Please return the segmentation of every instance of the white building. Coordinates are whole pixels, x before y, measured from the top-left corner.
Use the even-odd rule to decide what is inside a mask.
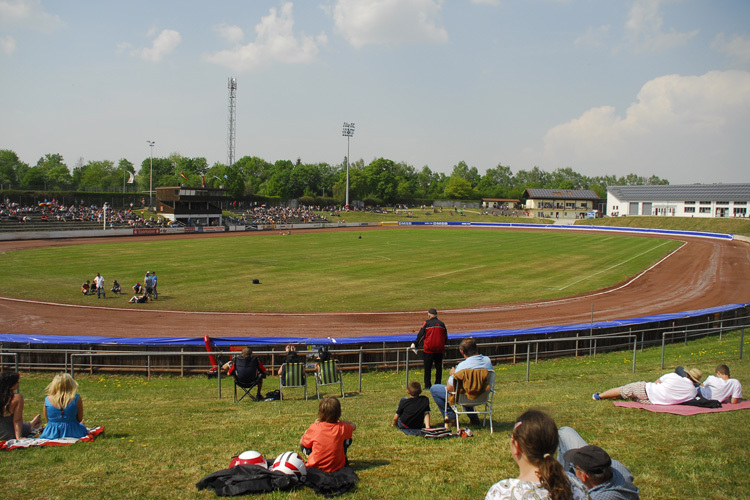
[[[524,193],[525,203],[525,208],[533,217],[558,219],[563,218],[570,219],[585,218],[589,212],[599,209],[598,204],[600,199],[596,193],[592,190],[548,189],[527,188]]]
[[[607,216],[632,216],[641,215],[695,217],[748,217],[748,210],[750,202],[750,184],[723,184],[701,185],[655,185],[633,186],[611,186],[607,188]]]

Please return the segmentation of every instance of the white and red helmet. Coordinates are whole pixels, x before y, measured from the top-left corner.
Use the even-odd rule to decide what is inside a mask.
[[[272,466],[272,470],[282,472],[288,475],[294,475],[301,483],[306,477],[306,469],[304,460],[296,453],[291,451],[289,452],[284,452],[276,458]]]
[[[230,463],[229,468],[234,467],[238,465],[256,465],[260,466],[264,468],[268,468],[267,462],[263,456],[258,452],[253,450],[249,450],[244,452],[237,456],[233,457]]]

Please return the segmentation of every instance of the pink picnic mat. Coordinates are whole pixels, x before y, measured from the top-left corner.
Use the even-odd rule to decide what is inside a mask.
[[[103,433],[105,429],[103,425],[91,428],[88,428],[88,434],[81,438],[68,438],[52,439],[30,438],[18,440],[14,439],[6,441],[0,441],[0,450],[26,449],[31,447],[44,446],[62,446],[71,445],[80,442],[90,442],[96,439],[96,437]]]
[[[646,405],[636,402],[615,401],[614,405],[619,407],[632,408],[637,408],[659,413],[667,413],[679,415],[692,415],[706,413],[724,412],[745,409],[750,409],[750,401],[744,401],[736,404],[724,403],[721,408],[707,408],[685,405]]]

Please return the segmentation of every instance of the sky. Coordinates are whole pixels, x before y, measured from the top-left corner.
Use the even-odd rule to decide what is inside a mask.
[[[537,167],[548,172],[569,167],[583,175],[655,175],[673,184],[750,182],[750,2],[744,0],[327,0],[302,1],[230,0],[82,1],[0,0],[0,148],[13,150],[31,166],[46,153],[59,153],[70,168],[89,161],[126,159],[139,166],[151,151],[146,141],[154,141],[153,156],[205,157],[209,164],[228,162],[229,77],[237,78],[235,159],[254,155],[271,162],[287,160],[339,165],[350,150],[351,161],[384,158],[449,174],[460,160],[482,173],[501,164],[516,172]],[[351,140],[341,135],[344,121],[356,124]]]

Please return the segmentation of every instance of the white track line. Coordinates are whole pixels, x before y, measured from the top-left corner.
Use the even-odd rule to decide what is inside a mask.
[[[586,280],[592,277],[615,268],[620,266],[637,258],[661,247],[665,245],[670,242],[667,241],[656,247],[654,247],[619,263],[582,278],[563,287],[557,290],[561,291],[569,287]]]
[[[434,278],[456,273],[482,268],[487,266],[485,265],[480,265],[482,266],[477,266],[469,268],[460,269],[443,273],[422,278],[421,277],[422,280]]]

